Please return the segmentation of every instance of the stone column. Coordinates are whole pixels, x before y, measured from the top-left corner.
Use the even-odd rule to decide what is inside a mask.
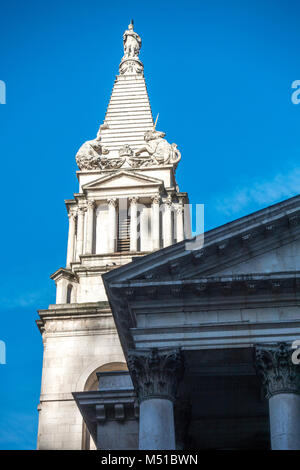
[[[129,351],[128,362],[130,372],[138,397],[140,404],[139,439],[139,450],[172,450],[176,449],[175,440],[174,417],[174,404],[178,383],[183,374],[183,358],[179,349],[171,350],[162,350],[153,349],[149,350],[139,350]]]
[[[80,260],[79,256],[83,254],[84,234],[84,215],[86,208],[82,206],[78,208],[77,231],[77,258],[78,262]]]
[[[176,207],[176,228],[177,242],[184,240],[184,233],[183,214],[183,205],[180,204],[180,205]]]
[[[137,222],[138,222],[137,217],[137,206],[138,198],[133,196],[129,198],[130,204],[130,251],[132,251],[136,252],[137,250],[138,245],[138,241]]]
[[[159,250],[160,248],[160,198],[159,194],[152,196],[152,215],[151,228],[151,232],[152,244],[153,250]]]
[[[168,198],[164,205],[163,229],[163,247],[171,246],[172,242],[172,201],[170,197],[168,197]]]
[[[110,198],[107,200],[108,206],[108,217],[109,221],[108,226],[109,233],[108,240],[108,253],[112,253],[116,251],[117,236],[117,199],[115,198]]]
[[[56,281],[56,304],[65,304],[67,301],[67,290],[69,282],[67,279],[61,277],[61,278]]]
[[[76,211],[72,210],[74,211],[70,211],[68,215],[69,219],[69,231],[68,236],[67,257],[67,263],[66,261],[67,268],[70,268],[71,264],[74,260],[75,235],[76,216],[77,217]]]
[[[92,254],[93,246],[93,239],[94,219],[94,213],[95,201],[93,200],[88,200],[87,203],[87,227],[86,234],[85,253],[88,254]]]
[[[265,390],[265,394],[269,401],[270,428],[271,436],[271,448],[274,450],[300,450],[300,366],[293,364],[291,359],[293,351],[286,343],[279,343],[274,345],[257,345],[255,352],[255,364],[258,375],[260,377]]]

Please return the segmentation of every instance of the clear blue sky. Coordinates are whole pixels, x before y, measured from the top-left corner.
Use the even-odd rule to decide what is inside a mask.
[[[67,235],[67,217],[63,200],[77,191],[75,153],[83,142],[94,137],[103,119],[122,52],[122,34],[132,17],[135,21],[135,29],[143,38],[141,57],[145,66],[145,74],[154,115],[160,113],[158,129],[166,132],[168,140],[177,143],[183,155],[177,173],[181,190],[188,191],[192,203],[205,203],[205,229],[214,227],[298,193],[300,184],[299,154],[300,107],[291,103],[291,83],[300,77],[300,61],[299,54],[300,34],[299,23],[300,7],[297,1],[276,0],[210,1],[124,1],[64,0],[20,1],[1,2],[1,24],[0,33],[1,55],[0,79],[7,84],[7,105],[0,105],[1,175],[2,192],[0,241],[2,246],[0,339],[7,344],[7,365],[0,365],[0,449],[35,449],[42,360],[42,340],[35,323],[37,308],[46,308],[55,298],[54,285],[48,276],[65,263]]]

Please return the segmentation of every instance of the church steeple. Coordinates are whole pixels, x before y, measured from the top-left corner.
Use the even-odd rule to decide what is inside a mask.
[[[134,151],[141,147],[144,143],[144,134],[153,127],[153,118],[144,76],[144,67],[139,58],[139,55],[142,42],[140,37],[133,29],[133,22],[128,25],[128,29],[124,32],[123,37],[124,54],[119,67],[119,74],[116,78],[103,125],[100,131],[102,144],[110,151],[109,157],[119,157],[120,153],[126,153],[126,146],[130,147],[127,152]]]
[[[103,274],[136,258],[184,239],[185,208],[188,201],[187,193],[180,192],[175,177],[175,170],[181,155],[175,144],[170,144],[165,138],[165,134],[156,129],[153,119],[144,77],[144,67],[139,57],[141,46],[141,37],[134,31],[132,21],[123,35],[124,52],[104,119],[95,138],[84,143],[77,153],[79,189],[72,198],[65,201],[69,218],[69,229],[66,266],[58,269],[51,277],[56,283],[56,304],[40,312],[39,325],[45,341],[43,378],[39,419],[39,449],[80,449],[83,441],[85,448],[89,448],[86,431],[82,432],[82,421],[71,394],[75,391],[91,390],[95,373],[102,365],[123,363],[124,359],[109,307],[102,279]]]

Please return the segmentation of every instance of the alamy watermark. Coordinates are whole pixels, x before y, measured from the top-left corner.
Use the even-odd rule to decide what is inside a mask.
[[[292,363],[296,365],[300,364],[300,340],[296,340],[292,343],[291,348],[294,349],[296,350],[292,353]]]
[[[6,346],[4,341],[0,340],[0,365],[6,364]]]
[[[158,197],[152,208],[142,203],[137,202],[138,198],[132,196],[129,208],[127,198],[120,198],[115,200],[114,204],[118,205],[118,234],[111,233],[111,237],[121,240],[126,240],[129,242],[130,238],[135,238],[136,249],[143,251],[142,246],[147,245],[150,240],[160,248],[185,240],[185,250],[191,251],[201,249],[204,244],[204,204],[182,204],[178,202],[173,202],[170,198],[160,204]],[[131,227],[134,227],[134,233],[131,233]],[[136,220],[133,225],[129,220]],[[153,211],[150,217],[149,211]]]
[[[300,103],[300,80],[294,80],[292,83],[291,88],[296,90],[292,93],[291,98],[292,103],[296,105]]]
[[[0,80],[0,104],[6,104],[6,83],[2,80]]]

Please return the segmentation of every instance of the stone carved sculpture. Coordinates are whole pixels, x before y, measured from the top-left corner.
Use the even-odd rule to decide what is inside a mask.
[[[128,58],[137,57],[139,56],[139,52],[141,48],[142,42],[140,37],[133,29],[133,20],[130,21],[132,22],[128,25],[128,29],[124,32],[123,36],[124,54],[124,58]]]
[[[144,139],[146,143],[145,147],[143,147],[135,153],[135,156],[139,156],[146,151],[148,155],[151,156],[153,161],[159,165],[166,164],[177,164],[181,158],[181,154],[177,148],[176,144],[171,144],[164,138],[166,134],[157,130],[153,129],[146,132],[144,136]]]
[[[128,145],[122,145],[124,146],[119,149],[119,156],[122,157],[130,157],[134,155],[134,152],[132,148]]]
[[[122,167],[125,161],[125,158],[101,158],[99,165],[100,169],[118,169]]]
[[[124,32],[123,37],[124,55],[120,64],[119,69],[121,75],[134,74],[139,74],[143,73],[143,66],[142,62],[138,58],[142,43],[140,36],[133,30],[133,19],[128,27],[128,29]]]
[[[126,161],[132,168],[150,167],[160,165],[165,165],[170,164],[177,165],[181,158],[181,154],[176,144],[170,144],[164,139],[165,133],[154,130],[146,131],[144,138],[147,145],[135,152],[127,144],[120,148],[119,153],[119,157],[113,158],[104,157],[110,152],[101,145],[101,139],[98,135],[96,139],[85,142],[80,148],[76,156],[76,162],[80,170],[115,169],[120,169]],[[141,154],[148,153],[145,155]]]
[[[76,162],[80,170],[92,170],[99,169],[100,163],[100,156],[108,154],[110,152],[106,149],[105,149],[101,143],[100,128],[97,135],[95,139],[87,141],[81,146],[76,155]]]
[[[124,75],[137,74],[142,74],[143,72],[143,67],[142,63],[138,60],[132,61],[134,60],[125,60],[121,62],[119,70],[120,70],[120,74]]]
[[[125,163],[133,168],[152,167],[152,166],[172,164],[176,166],[181,158],[181,154],[177,148],[176,144],[170,144],[165,138],[165,133],[155,130],[157,119],[154,127],[145,133],[144,138],[146,145],[137,151],[134,151],[128,144],[124,144],[119,150],[119,157],[110,158],[105,157],[110,151],[102,146],[100,134],[102,130],[109,127],[105,124],[101,125],[95,139],[87,141],[81,146],[76,155],[76,162],[80,170],[84,171],[104,169],[112,170],[121,168]]]

